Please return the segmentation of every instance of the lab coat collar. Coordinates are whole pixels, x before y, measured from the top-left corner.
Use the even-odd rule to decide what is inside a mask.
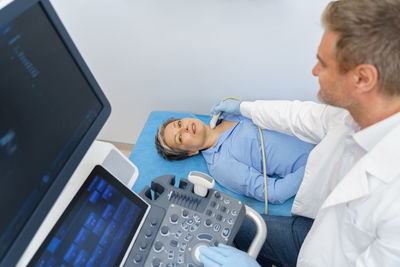
[[[397,124],[394,129],[393,129],[385,136],[383,140],[379,142],[371,151],[370,155],[366,159],[367,172],[381,180],[382,182],[387,183],[391,182],[397,174],[400,174],[399,162],[400,156],[400,124]]]
[[[370,126],[358,132],[353,135],[354,140],[367,152],[371,151],[374,146],[392,129],[397,125],[400,125],[400,112],[388,117],[388,118]]]
[[[397,124],[379,141],[377,143],[364,157],[362,157],[344,177],[339,183],[328,197],[322,206],[321,209],[331,206],[351,201],[360,198],[369,194],[377,187],[372,185],[368,179],[376,179],[383,183],[388,183],[396,177],[396,175],[400,174],[399,162],[400,154],[400,144],[399,140],[400,134],[400,125]]]

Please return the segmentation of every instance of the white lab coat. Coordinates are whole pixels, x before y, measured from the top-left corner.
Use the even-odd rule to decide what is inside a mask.
[[[315,218],[313,225],[301,248],[298,260],[298,266],[400,266],[400,122],[398,114],[397,121],[368,153],[364,152],[353,166],[348,166],[342,177],[336,175],[349,159],[342,159],[344,149],[349,149],[351,135],[359,128],[346,110],[311,102],[287,101],[257,101],[255,102],[242,102],[241,111],[243,115],[250,118],[261,127],[297,136],[302,140],[318,144],[309,155],[304,178],[294,202],[292,210],[292,214]]]

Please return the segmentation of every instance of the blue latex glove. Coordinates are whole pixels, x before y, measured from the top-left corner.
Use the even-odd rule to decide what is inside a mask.
[[[215,104],[212,108],[210,112],[210,116],[213,116],[219,113],[220,113],[219,119],[223,119],[225,117],[226,113],[228,113],[236,115],[241,115],[240,109],[240,105],[241,101],[232,99],[227,99],[224,101],[222,100]]]
[[[223,244],[219,244],[218,247],[199,247],[200,256],[199,254],[200,261],[204,263],[204,267],[218,267],[222,266],[226,267],[237,266],[256,267],[260,267],[256,260],[248,254],[242,251],[232,247]]]

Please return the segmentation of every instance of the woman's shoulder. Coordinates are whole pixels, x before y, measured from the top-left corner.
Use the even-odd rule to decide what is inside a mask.
[[[254,124],[251,119],[249,119],[243,116],[239,115],[228,114],[227,116],[222,119],[226,121],[237,122],[241,124],[252,125]],[[220,123],[222,121],[221,119]]]
[[[228,121],[237,122],[241,120],[241,118],[245,118],[243,117],[238,115],[228,114],[223,118],[223,120]]]

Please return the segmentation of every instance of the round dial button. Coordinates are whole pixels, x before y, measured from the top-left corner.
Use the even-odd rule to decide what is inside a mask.
[[[188,218],[188,213],[190,213],[186,210],[183,210],[182,215],[182,216],[186,218],[187,216]]]
[[[201,261],[200,263],[200,259],[199,257],[200,253],[199,248],[202,247],[208,247],[210,246],[206,243],[205,243],[199,242],[201,243],[196,244],[193,249],[192,252],[192,258],[195,263],[199,265],[203,264],[202,263]]]
[[[169,227],[167,226],[162,226],[161,229],[162,230],[160,230],[162,235],[167,235],[169,230]]]
[[[154,267],[159,267],[161,263],[161,260],[159,258],[155,258],[154,260],[153,258],[152,265]]]
[[[159,241],[157,241],[154,245],[154,249],[158,252],[162,250],[163,246],[163,243]]]
[[[177,214],[172,214],[170,218],[171,222],[173,223],[177,223],[177,222],[179,218]]]
[[[134,257],[134,262],[137,263],[141,262],[142,258],[142,255],[138,254]]]
[[[145,237],[149,238],[150,236],[151,238],[152,232],[151,230],[150,230],[146,230],[145,233]]]
[[[143,241],[140,246],[140,249],[145,250],[147,247],[147,242],[145,241]]]
[[[158,221],[156,218],[152,218],[150,222],[150,225],[153,227],[157,225]]]

